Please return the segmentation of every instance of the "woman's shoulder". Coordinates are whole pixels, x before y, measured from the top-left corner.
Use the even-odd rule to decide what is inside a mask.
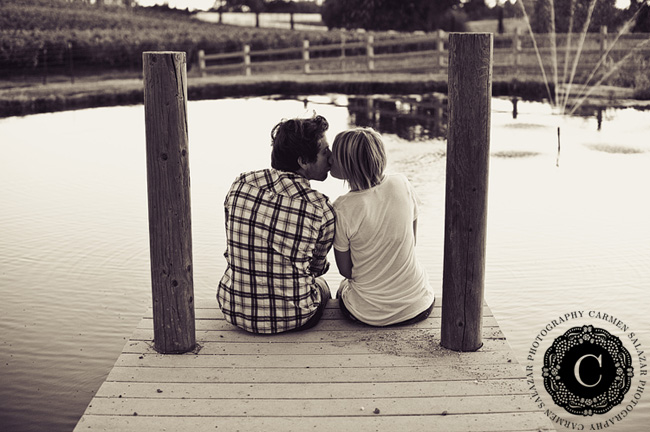
[[[384,182],[393,186],[393,187],[404,188],[410,189],[411,187],[410,183],[408,179],[404,174],[400,173],[392,173],[386,175]]]
[[[349,192],[339,196],[334,200],[333,205],[335,209],[339,209],[350,204],[350,203],[355,201],[354,196],[354,195]]]
[[[404,183],[408,183],[408,179],[404,174],[400,173],[389,173],[391,174],[386,174],[386,179],[387,181]]]
[[[333,204],[334,209],[337,214],[359,215],[366,211],[368,197],[363,193],[353,192],[349,192],[336,198]]]

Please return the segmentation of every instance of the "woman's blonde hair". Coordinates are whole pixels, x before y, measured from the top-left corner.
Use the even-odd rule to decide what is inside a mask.
[[[368,189],[380,183],[383,178],[383,173],[386,166],[386,154],[380,134],[371,128],[356,128],[340,132],[335,138],[332,147],[332,155],[339,167],[343,176],[348,182],[352,190],[361,190]]]

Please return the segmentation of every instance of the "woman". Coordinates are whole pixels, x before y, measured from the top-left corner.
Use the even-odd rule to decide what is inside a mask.
[[[399,174],[385,175],[386,156],[381,136],[371,128],[357,128],[339,133],[333,142],[331,176],[347,181],[351,191],[334,201],[336,217],[336,232],[334,242],[335,258],[340,272],[346,279],[342,281],[337,295],[342,312],[350,319],[374,326],[384,326],[409,324],[426,319],[433,308],[434,294],[424,270],[417,260],[415,254],[418,208],[417,198],[415,192],[405,176]]]

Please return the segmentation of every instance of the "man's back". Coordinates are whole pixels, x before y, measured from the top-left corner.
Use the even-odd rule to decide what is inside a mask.
[[[306,323],[314,314],[321,300],[315,278],[326,272],[329,266],[326,256],[332,244],[334,235],[334,215],[332,206],[327,197],[312,189],[307,179],[297,174],[273,169],[243,173],[233,184],[225,199],[227,248],[226,255],[228,266],[219,286],[217,298],[227,321],[250,332],[261,333],[275,333],[295,329]]]

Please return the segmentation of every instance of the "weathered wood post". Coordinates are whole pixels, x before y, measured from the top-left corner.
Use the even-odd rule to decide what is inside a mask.
[[[367,66],[369,71],[374,71],[375,67],[374,56],[374,35],[370,34],[367,37],[366,46],[367,62]]]
[[[438,71],[435,72],[443,73],[445,65],[444,64],[444,30],[438,30],[436,34],[436,49],[438,57],[437,62]]]
[[[601,26],[600,28],[599,39],[600,57],[604,56],[608,48],[608,30],[607,26]]]
[[[206,67],[205,51],[203,50],[199,50],[198,53],[198,57],[199,69],[202,77],[203,77],[207,76]]]
[[[600,50],[599,54],[601,59],[607,70],[613,65],[608,63],[607,53],[609,48],[608,31],[608,26],[600,26],[599,40]]]
[[[244,75],[247,76],[251,76],[251,64],[250,47],[247,43],[243,48],[244,68]]]
[[[143,63],[145,122],[151,270],[153,306],[154,348],[161,353],[182,353],[195,349],[195,328],[190,203],[190,180],[188,154],[186,54],[182,52],[143,52]]]
[[[493,37],[491,33],[451,33],[449,38],[448,101],[449,118],[446,175],[445,232],[443,279],[441,342],[445,348],[460,351],[474,351],[482,347],[482,314],[485,260],[491,97],[492,89],[492,55]]]
[[[72,41],[68,41],[67,45],[68,51],[69,74],[70,76],[71,84],[74,84],[75,80],[74,66],[73,53],[73,45]]]
[[[302,54],[303,60],[303,73],[305,74],[309,74],[310,72],[310,68],[309,59],[310,61],[309,47],[310,45],[309,40],[303,40]]]
[[[346,37],[345,33],[341,33],[341,52],[340,56],[341,66],[341,71],[345,71],[346,67],[345,60],[346,54],[346,50],[345,46],[346,42]]]
[[[43,69],[44,72],[42,81],[44,85],[47,84],[48,80],[48,71],[47,50],[47,46],[46,46],[42,48]]]
[[[518,77],[520,70],[520,58],[522,49],[521,38],[521,31],[519,28],[515,28],[515,31],[512,37],[512,56],[513,74],[514,78]]]

